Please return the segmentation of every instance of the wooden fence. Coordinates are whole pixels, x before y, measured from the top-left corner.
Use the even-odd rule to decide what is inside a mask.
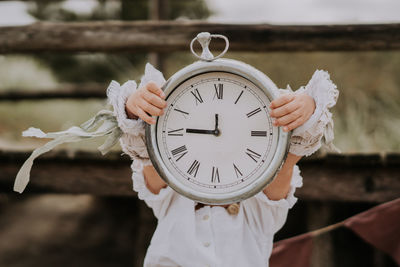
[[[180,22],[162,21],[128,22],[111,21],[107,22],[61,23],[37,23],[26,26],[0,27],[0,54],[21,53],[60,52],[135,52],[139,51],[156,52],[187,50],[189,41],[199,32],[204,31],[217,32],[230,37],[230,51],[341,51],[394,50],[400,49],[400,24],[358,25],[281,26],[262,24],[221,24],[201,22]],[[306,184],[300,192],[300,196],[305,199],[376,202],[384,202],[400,196],[400,163],[399,154],[375,155],[335,155],[307,160],[301,162]],[[66,153],[51,154],[43,158],[33,170],[32,181],[28,190],[33,191],[52,192],[87,193],[111,195],[132,195],[129,179],[130,173],[127,160],[117,160],[115,156],[103,158],[97,155],[82,152],[69,159]],[[64,98],[105,98],[105,86],[97,84],[77,85],[66,85],[49,92],[34,91],[28,92],[19,92],[8,91],[0,93],[0,101],[10,101]],[[29,154],[3,151],[0,155],[1,159],[0,188],[3,192],[9,192],[17,170]],[[47,172],[40,171],[42,165],[46,166]],[[119,177],[116,181],[108,177]],[[215,43],[218,48],[223,43]],[[61,169],[66,171],[62,173],[57,172]],[[123,168],[111,168],[119,165]]]
[[[322,157],[316,157],[306,158],[299,163],[304,179],[304,186],[295,194],[304,200],[360,202],[385,202],[397,198],[400,194],[400,181],[399,177],[400,155],[396,154],[376,155],[329,155]],[[130,159],[126,156],[121,158],[120,153],[115,152],[102,157],[99,153],[79,152],[73,154],[64,151],[49,153],[36,161],[36,165],[33,169],[31,182],[26,192],[71,193],[77,194],[88,193],[96,195],[119,196],[135,196],[130,179],[131,172],[130,167]],[[0,153],[0,192],[9,192],[16,173],[24,161],[29,155],[23,152],[4,152]]]
[[[183,50],[187,51],[191,39],[199,32],[206,31],[223,34],[230,38],[230,51],[251,51],[258,52],[281,51],[383,51],[400,49],[400,24],[362,25],[345,25],[281,26],[262,24],[225,24],[185,21],[176,22],[166,21],[126,22],[112,21],[106,22],[63,23],[36,23],[28,26],[10,27],[0,27],[0,54],[27,54],[48,52],[65,53],[92,52],[118,53],[125,52],[143,52],[160,53]],[[331,203],[341,203],[345,202],[374,204],[391,200],[400,196],[400,153],[388,154],[354,155],[328,155],[303,159],[300,163],[305,185],[296,193],[311,211],[306,215],[307,229],[314,229],[330,223],[330,219],[337,208]],[[85,193],[102,196],[136,196],[132,190],[130,165],[130,161],[127,156],[121,158],[120,153],[115,152],[103,157],[98,153],[61,151],[48,153],[37,160],[32,172],[31,181],[26,191],[37,193],[61,193],[78,194]],[[13,101],[70,98],[74,99],[105,98],[105,85],[98,84],[74,85],[63,85],[51,91],[8,91],[0,93],[0,102]],[[29,152],[0,151],[0,193],[10,193],[16,173],[25,159],[29,156]],[[332,248],[335,244],[328,235],[315,243],[313,261],[314,266],[333,266],[334,253]],[[289,219],[287,228],[304,220],[303,213]],[[142,239],[137,248],[140,258],[144,255],[146,243]],[[375,262],[382,262],[382,255],[378,254],[373,256]],[[217,49],[221,49],[223,44],[218,42],[212,45]],[[361,256],[364,250],[353,256]],[[374,266],[385,266],[383,262]],[[286,237],[283,232],[278,238]],[[153,18],[161,18],[156,13]],[[151,0],[160,4],[163,1]]]

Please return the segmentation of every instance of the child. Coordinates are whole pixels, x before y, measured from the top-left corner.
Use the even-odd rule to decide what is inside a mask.
[[[237,214],[230,214],[224,206],[213,206],[199,204],[173,191],[159,176],[149,160],[144,141],[144,123],[154,124],[156,120],[150,116],[161,116],[166,105],[165,95],[160,88],[165,82],[163,75],[147,63],[145,73],[137,90],[135,82],[130,81],[121,86],[113,81],[108,89],[108,96],[123,134],[120,140],[123,151],[133,158],[132,168],[133,189],[138,193],[138,197],[146,202],[158,220],[158,226],[153,236],[144,261],[144,266],[181,266],[185,267],[200,266],[267,266],[272,249],[273,236],[285,223],[288,211],[296,202],[294,195],[295,188],[302,186],[302,178],[296,164],[304,154],[308,156],[320,148],[322,140],[332,149],[333,131],[332,116],[328,109],[335,105],[338,95],[338,91],[326,72],[316,71],[307,86],[301,88],[294,93],[289,90],[281,90],[282,96],[271,102],[270,108],[275,126],[282,126],[284,131],[294,130],[291,140],[290,152],[281,169],[271,184],[258,194],[240,203]]]

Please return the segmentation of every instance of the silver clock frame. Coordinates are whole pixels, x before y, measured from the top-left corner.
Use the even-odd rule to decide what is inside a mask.
[[[283,132],[282,127],[278,127],[278,142],[274,157],[265,172],[252,183],[245,187],[233,192],[217,194],[201,192],[197,191],[182,183],[177,178],[173,176],[162,159],[157,143],[157,137],[156,126],[158,123],[158,117],[155,117],[157,123],[152,125],[146,124],[145,130],[146,132],[146,142],[147,150],[154,167],[163,180],[173,189],[177,192],[195,201],[207,204],[219,204],[217,205],[229,204],[242,201],[256,194],[272,181],[281,167],[287,155],[291,132]],[[278,97],[278,88],[265,74],[253,67],[242,62],[230,59],[215,59],[217,60],[198,61],[185,67],[177,72],[166,82],[162,88],[168,99],[171,93],[181,84],[192,77],[209,72],[222,72],[236,74],[246,79],[262,90],[266,94],[270,101]]]

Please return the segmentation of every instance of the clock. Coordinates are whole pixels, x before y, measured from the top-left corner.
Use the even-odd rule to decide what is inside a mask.
[[[259,192],[272,181],[287,155],[290,133],[285,132],[279,127],[274,127],[269,112],[270,101],[278,97],[278,88],[266,75],[249,65],[239,61],[221,58],[228,48],[229,42],[225,36],[200,33],[192,41],[190,46],[193,54],[201,60],[182,68],[170,78],[162,88],[165,92],[167,105],[162,116],[156,117],[155,125],[146,125],[146,143],[150,158],[155,168],[163,180],[175,191],[195,201],[207,204],[229,204],[249,198]],[[212,38],[223,38],[226,43],[224,51],[215,58],[207,48]],[[202,45],[203,51],[200,57],[193,51],[193,43],[197,40]]]

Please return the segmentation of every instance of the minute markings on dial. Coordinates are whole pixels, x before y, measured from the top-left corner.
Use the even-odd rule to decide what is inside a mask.
[[[200,162],[196,160],[195,159],[187,171],[187,173],[194,176],[195,177],[196,177],[200,164]]]
[[[195,91],[190,91],[193,96],[195,97],[196,104],[197,106],[199,101],[199,103],[203,103],[203,100],[197,88],[195,89],[193,90]]]
[[[247,148],[245,153],[254,161],[257,163],[257,161],[261,156],[261,155],[254,151],[248,148]]]
[[[216,182],[220,183],[220,179],[219,172],[218,168],[213,166],[212,168],[212,172],[211,181],[212,183],[216,183]]]
[[[184,145],[182,146],[181,146],[172,150],[171,153],[175,159],[176,158],[177,158],[176,161],[179,161],[182,157],[188,153],[187,149],[185,145]]]
[[[214,84],[215,93],[213,99],[215,99],[215,97],[220,100],[224,99],[223,98],[223,84],[219,83],[220,84]]]
[[[248,118],[249,118],[254,115],[260,112],[261,112],[261,108],[256,108],[256,109],[246,114]]]

